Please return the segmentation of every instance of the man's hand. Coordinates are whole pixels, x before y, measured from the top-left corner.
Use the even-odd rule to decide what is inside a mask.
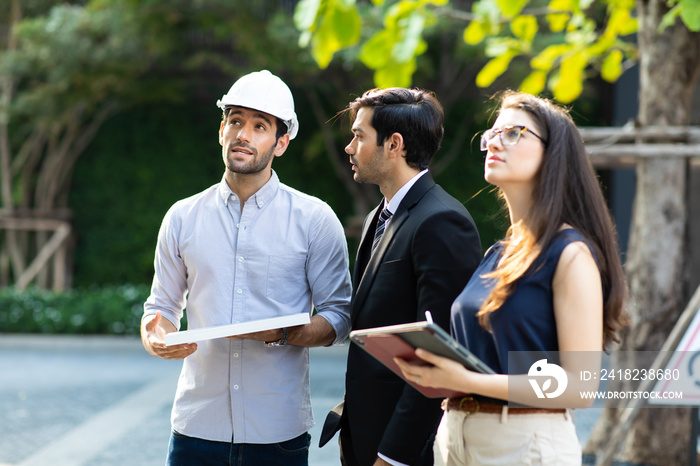
[[[161,312],[157,311],[155,315],[144,319],[141,326],[141,334],[142,342],[146,350],[153,355],[165,359],[182,359],[197,351],[197,344],[195,343],[167,346],[165,345],[164,338],[166,334],[177,330],[171,322],[162,318]]]
[[[283,337],[283,333],[282,329],[274,329],[270,330],[230,336],[226,338],[237,340],[253,340],[266,342],[270,342],[279,340]]]
[[[290,327],[287,328],[288,332],[288,336],[287,345],[293,346],[306,347],[324,346],[331,345],[335,339],[335,331],[325,318],[319,315],[312,316],[309,324]],[[282,328],[239,335],[231,336],[227,338],[239,340],[254,340],[266,342],[272,342],[280,340],[283,336]]]

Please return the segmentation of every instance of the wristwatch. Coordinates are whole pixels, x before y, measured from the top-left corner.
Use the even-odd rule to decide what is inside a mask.
[[[281,329],[283,334],[281,339],[274,341],[266,342],[264,343],[265,347],[269,347],[286,346],[289,334],[289,333],[287,328],[283,328]]]

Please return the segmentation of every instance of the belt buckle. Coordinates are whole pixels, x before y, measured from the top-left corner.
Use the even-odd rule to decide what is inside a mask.
[[[466,414],[467,415],[474,414],[478,413],[480,409],[480,405],[478,400],[475,399],[471,396],[464,396],[460,401],[459,406],[459,410],[465,412]],[[466,402],[468,402],[471,401],[475,402],[476,406],[476,410],[474,411],[469,411],[465,409],[463,405]]]

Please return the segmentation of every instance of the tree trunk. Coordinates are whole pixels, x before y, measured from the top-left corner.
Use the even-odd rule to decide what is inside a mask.
[[[626,266],[630,292],[627,310],[632,322],[623,336],[622,351],[658,351],[683,309],[689,295],[688,277],[687,232],[688,225],[687,200],[688,160],[652,159],[639,159],[636,166],[637,183],[630,240]],[[689,124],[690,103],[700,64],[700,34],[690,32],[680,21],[659,35],[657,26],[668,9],[665,0],[638,0],[640,68],[640,107],[638,119],[641,126],[681,126]],[[631,462],[657,465],[684,464],[688,461],[690,422],[690,408],[667,408],[645,407],[640,412],[624,440],[619,459]],[[601,451],[616,420],[616,411],[606,408],[596,426],[585,450],[590,453]],[[623,390],[629,387],[617,386]]]

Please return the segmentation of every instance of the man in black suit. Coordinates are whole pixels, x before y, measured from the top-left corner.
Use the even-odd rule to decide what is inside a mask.
[[[444,112],[433,92],[416,89],[391,88],[370,90],[349,104],[348,110],[353,121],[352,130],[354,137],[345,150],[350,157],[355,182],[377,184],[384,197],[382,203],[366,217],[354,268],[352,310],[352,329],[363,329],[425,320],[425,311],[430,311],[435,322],[449,331],[451,304],[466,284],[483,256],[475,223],[464,206],[435,183],[427,168],[442,141]],[[356,345],[351,345],[348,354],[344,407],[334,426],[331,413],[324,429],[326,439],[340,427],[341,462],[346,466],[397,465],[433,465],[432,442],[441,417],[440,399],[427,399]]]

